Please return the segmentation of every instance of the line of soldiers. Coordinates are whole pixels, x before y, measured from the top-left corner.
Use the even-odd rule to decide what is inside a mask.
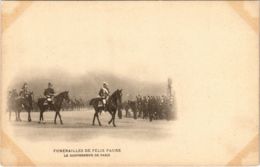
[[[69,100],[71,101],[69,102],[63,102],[62,106],[62,110],[69,111],[77,111],[85,109],[87,106],[88,108],[88,101],[85,100],[85,101],[81,98],[73,98]]]
[[[163,96],[145,96],[137,95],[135,101],[128,100],[127,103],[124,103],[123,106],[126,111],[126,117],[128,117],[129,113],[129,109],[131,109],[132,110],[134,119],[141,118],[145,119],[149,118],[150,122],[151,121],[155,119],[165,119],[169,120],[171,119],[172,111],[172,104],[173,106],[171,99],[166,96],[162,95]]]

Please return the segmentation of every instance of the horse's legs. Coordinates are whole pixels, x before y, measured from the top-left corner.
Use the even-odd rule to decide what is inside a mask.
[[[42,113],[42,111],[40,111],[40,112],[39,122],[37,123],[41,123]]]
[[[96,109],[95,111],[92,124],[93,126],[95,124],[95,120],[97,113]]]
[[[100,120],[99,121],[99,117],[98,113],[96,114],[99,125],[100,126],[102,126]]]
[[[29,108],[28,113],[28,122],[31,122],[31,115],[30,114],[31,110]]]
[[[44,121],[43,114],[44,110],[41,110],[40,113],[40,118],[39,123],[41,123],[41,121]]]
[[[21,110],[18,110],[18,121],[21,121],[20,114]]]
[[[121,108],[119,109],[118,110],[118,118],[121,119],[122,119],[122,112]]]
[[[108,123],[109,125],[113,120],[113,116]]]
[[[43,121],[43,110],[40,114],[40,121]]]
[[[110,115],[111,113],[111,118],[109,122],[107,123],[110,124],[113,120],[113,113],[109,110]]]
[[[15,113],[16,121],[18,121],[18,110],[15,110]]]
[[[58,114],[59,113],[55,112],[54,124],[56,124],[56,119]]]
[[[60,124],[63,124],[60,113],[60,111],[58,111],[58,115],[60,119]]]
[[[42,113],[42,120],[44,123],[44,117],[43,116],[44,110]]]
[[[134,119],[137,119],[137,112],[134,108],[133,113],[134,111]]]
[[[113,126],[116,127],[115,122],[116,109],[113,113],[112,120],[113,118]]]

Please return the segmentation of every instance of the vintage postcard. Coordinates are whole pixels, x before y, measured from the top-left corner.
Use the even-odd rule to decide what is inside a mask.
[[[228,165],[259,165],[259,1],[254,1],[1,1],[1,88],[0,163],[5,166],[139,166]]]

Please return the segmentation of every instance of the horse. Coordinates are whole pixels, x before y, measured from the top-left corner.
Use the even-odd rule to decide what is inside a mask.
[[[8,109],[7,107],[9,114],[9,122],[11,119],[12,111],[16,112],[15,113],[16,119],[16,121],[20,120],[18,118],[18,113],[17,108],[16,99],[18,99],[18,97],[19,97],[17,92],[15,91],[17,90],[11,90],[13,91],[9,91],[8,102],[7,100],[7,105]]]
[[[32,93],[31,93],[29,94],[28,95],[28,96],[24,98],[25,97],[21,97],[15,100],[16,106],[16,110],[18,114],[17,113],[18,117],[18,121],[21,121],[20,114],[20,113],[23,109],[27,111],[28,113],[28,122],[31,122],[31,116],[30,114],[33,108],[32,106],[33,98]]]
[[[56,96],[54,96],[54,104],[51,106],[48,105],[44,105],[44,104],[46,100],[46,98],[39,98],[37,103],[40,110],[40,114],[39,123],[42,123],[40,122],[45,120],[43,118],[43,114],[46,110],[50,109],[51,111],[55,111],[56,113],[55,112],[54,124],[56,124],[56,120],[57,116],[59,116],[60,122],[60,124],[63,124],[60,113],[61,108],[63,100],[66,100],[68,102],[70,101],[69,96],[69,92],[67,91],[63,91],[65,92],[62,92]]]
[[[122,88],[121,90],[117,89],[111,96],[110,95],[107,101],[107,110],[111,115],[111,120],[107,123],[110,124],[111,124],[112,121],[114,127],[116,127],[115,122],[115,115],[117,110],[121,108],[120,107],[122,102]],[[99,119],[99,115],[98,114],[102,112],[104,110],[104,106],[100,106],[98,105],[102,102],[102,98],[98,97],[99,98],[94,98],[90,100],[89,105],[92,105],[95,111],[92,124],[94,127],[95,123],[95,119],[97,118],[100,127],[101,126],[102,126]]]
[[[21,97],[17,95],[12,94],[8,101],[9,116],[9,120],[11,120],[11,111],[15,111],[16,117],[16,121],[22,121],[20,117],[20,113],[22,110],[26,110],[28,113],[28,122],[31,122],[31,117],[30,112],[32,111],[33,107],[32,108],[33,98],[33,94],[31,91],[31,93],[26,95],[25,97]]]
[[[17,110],[15,108],[15,100],[18,96],[18,95],[17,93],[13,91],[9,91],[9,94],[7,102],[7,110],[9,113],[9,122],[11,119],[11,115],[12,111],[13,111]],[[16,116],[16,121],[18,120],[17,117],[17,112],[15,112]]]

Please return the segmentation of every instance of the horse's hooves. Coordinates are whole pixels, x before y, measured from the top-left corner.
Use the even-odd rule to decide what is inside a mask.
[[[63,125],[63,122],[61,122],[61,125]]]
[[[102,126],[100,123],[99,126]]]
[[[109,125],[111,122],[108,122]]]
[[[116,127],[116,125],[112,125],[115,127]]]
[[[94,124],[91,125],[94,126]]]

